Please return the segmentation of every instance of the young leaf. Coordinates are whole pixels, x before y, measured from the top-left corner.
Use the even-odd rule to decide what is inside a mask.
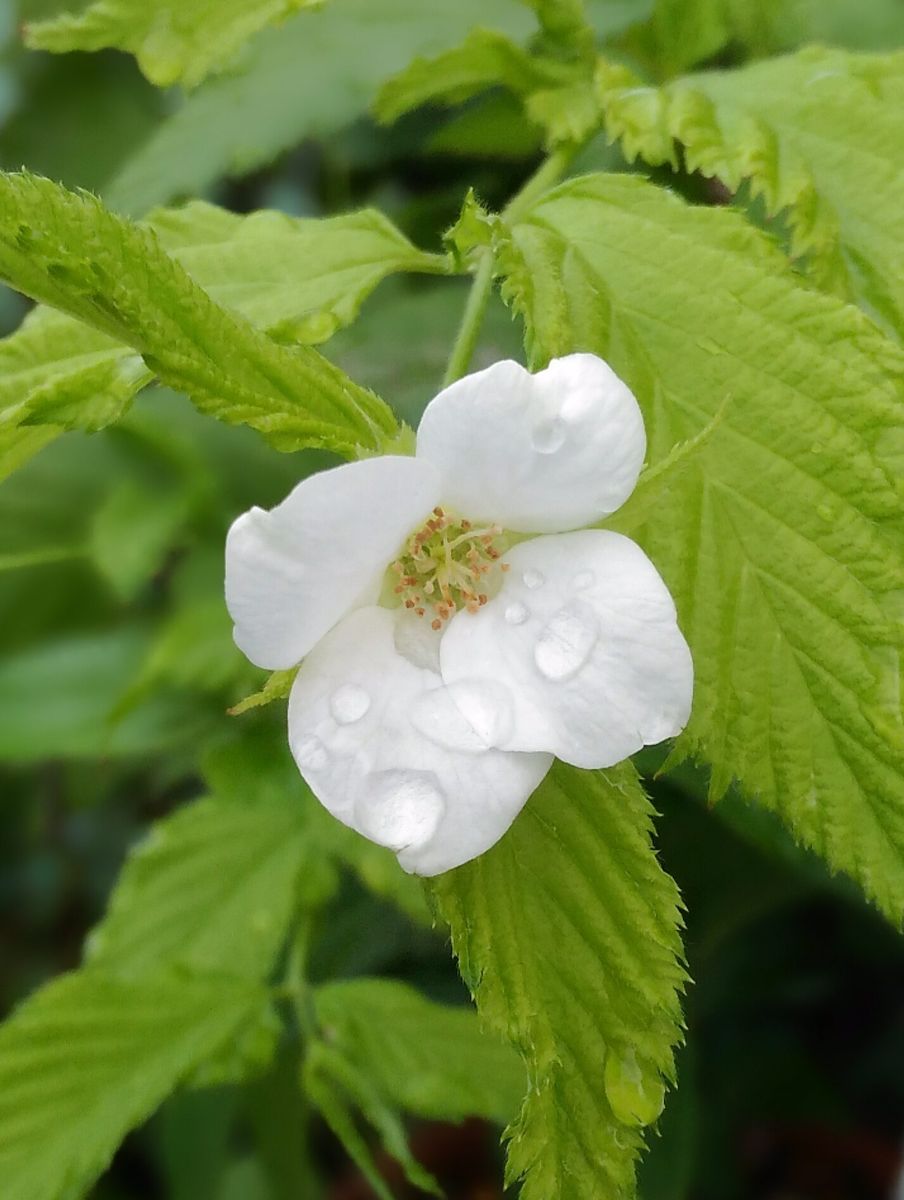
[[[219,177],[252,171],[271,162],[280,153],[308,138],[328,139],[363,114],[381,84],[417,56],[433,56],[459,44],[474,25],[484,24],[517,39],[529,35],[534,23],[530,13],[515,0],[392,0],[392,4],[377,4],[372,0],[339,0],[298,14],[278,30],[265,30],[249,47],[240,71],[211,80],[187,99],[138,150],[104,194],[114,208],[137,216],[177,195],[198,195]]]
[[[660,89],[643,88],[622,68],[603,67],[600,77],[600,93],[609,136],[620,138],[626,154],[654,163],[675,162],[675,143],[682,145],[687,168],[718,178],[734,190],[748,180],[754,196],[762,196],[769,214],[786,212],[792,228],[792,249],[822,286],[856,300],[904,339],[904,119],[899,102],[904,94],[904,52],[879,58],[811,46],[797,54],[752,65],[740,70],[711,72],[680,79]]]
[[[573,73],[567,64],[533,54],[500,33],[479,28],[472,31],[461,45],[432,58],[417,58],[402,71],[384,84],[374,102],[374,111],[379,120],[389,123],[415,108],[428,102],[458,104],[489,88],[503,86],[516,95],[525,96],[539,89],[551,87],[568,80]]]
[[[147,78],[161,88],[180,82],[192,88],[212,71],[227,65],[236,52],[260,28],[279,21],[316,0],[268,0],[250,5],[244,0],[157,0],[152,5],[136,0],[95,0],[82,12],[57,16],[28,27],[26,43],[33,48],[55,52],[94,51],[110,47],[133,53]]]
[[[250,424],[281,450],[316,444],[350,455],[363,447],[378,448],[398,429],[389,409],[309,347],[281,348],[241,317],[217,305],[161,247],[153,232],[114,216],[87,194],[76,195],[45,180],[23,174],[0,175],[0,275],[26,294],[62,310],[138,351],[150,370],[171,385],[189,394],[199,408],[228,422]]]
[[[311,854],[301,807],[290,795],[281,806],[270,803],[226,803],[209,798],[196,801],[154,825],[144,841],[130,854],[110,901],[109,910],[88,940],[88,963],[124,976],[141,977],[170,965],[223,976],[265,978],[284,940],[289,919],[297,900],[299,876]]]
[[[457,1122],[467,1116],[480,1116],[505,1124],[514,1117],[526,1089],[525,1072],[514,1050],[482,1030],[473,1009],[436,1004],[406,984],[386,979],[360,979],[328,983],[315,990],[315,1007],[326,1041],[359,1069],[391,1102],[407,1114]]]
[[[681,1036],[680,994],[686,977],[681,963],[680,903],[675,883],[662,871],[650,841],[652,810],[629,763],[606,773],[592,773],[557,764],[504,839],[482,857],[434,881],[432,889],[441,913],[451,926],[453,947],[486,1025],[513,1040],[526,1060],[530,1084],[519,1119],[510,1129],[508,1179],[523,1178],[524,1200],[618,1200],[634,1196],[635,1161],[643,1146],[643,1128],[656,1120],[663,1105],[664,1081],[673,1075],[673,1047]]]
[[[57,1200],[59,1196],[81,1195],[106,1166],[126,1132],[143,1121],[192,1069],[241,1032],[268,1002],[263,989],[220,979],[212,983],[165,975],[130,984],[90,970],[61,977],[32,996],[0,1028],[0,1174],[6,1194],[16,1200]]]
[[[897,446],[904,356],[855,309],[801,286],[771,242],[730,211],[693,209],[638,178],[598,175],[567,182],[538,203],[502,250],[510,299],[526,318],[537,359],[581,348],[602,354],[632,387],[643,406],[653,462],[705,428],[730,395],[717,434],[683,471],[639,538],[668,582],[695,659],[695,706],[683,745],[713,764],[713,792],[719,795],[734,774],[748,791],[782,816],[804,843],[853,876],[896,923],[904,916],[904,739],[898,687],[901,504]]]

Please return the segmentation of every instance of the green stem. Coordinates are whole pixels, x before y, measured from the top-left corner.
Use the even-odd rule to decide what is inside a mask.
[[[445,388],[466,374],[477,343],[483,318],[492,292],[494,262],[492,251],[487,247],[481,253],[479,265],[473,280],[457,336],[449,360],[443,383]]]
[[[445,388],[466,374],[476,346],[485,312],[492,292],[494,273],[494,257],[491,248],[485,248],[481,252],[456,339],[451,352],[443,383]],[[580,147],[575,143],[554,150],[527,181],[502,212],[502,220],[508,225],[515,223],[532,206],[535,201],[560,180]]]

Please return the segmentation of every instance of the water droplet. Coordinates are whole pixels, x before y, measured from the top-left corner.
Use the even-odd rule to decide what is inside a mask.
[[[527,619],[529,615],[529,610],[522,602],[513,602],[506,607],[504,614],[504,619],[511,625],[519,625],[524,623]]]
[[[531,437],[532,444],[537,453],[548,454],[554,453],[561,448],[565,441],[567,433],[567,426],[564,420],[558,416],[538,423],[534,428]]]
[[[359,828],[368,838],[395,851],[426,843],[437,829],[446,808],[446,799],[434,772],[403,769],[392,769],[372,773],[365,781],[363,790],[355,805],[355,816]]]
[[[819,454],[823,452],[824,448],[823,444],[819,441],[815,441],[811,444],[810,449],[811,453],[815,454]]]
[[[303,738],[292,747],[295,758],[300,770],[321,770],[327,765],[329,758],[329,753],[323,742],[316,735],[310,735]]]
[[[595,582],[595,575],[593,571],[589,570],[584,570],[576,574],[572,580],[574,588],[581,590],[588,588]]]
[[[549,680],[562,681],[571,677],[585,664],[598,639],[599,631],[597,620],[592,608],[584,602],[575,600],[554,613],[542,631],[534,648],[534,660],[539,671]]]
[[[829,504],[819,504],[816,510],[819,517],[826,521],[831,521],[834,516],[834,512],[832,508]]]
[[[607,1057],[604,1070],[604,1088],[615,1117],[625,1125],[640,1127],[648,1125],[655,1121],[662,1111],[664,1103],[664,1084],[652,1065],[642,1071],[634,1050],[630,1049],[620,1052],[613,1050]]]
[[[362,687],[350,684],[339,687],[333,694],[330,700],[330,707],[332,714],[336,721],[342,724],[352,724],[361,719],[369,710],[371,703],[371,697]]]
[[[432,689],[421,694],[412,712],[412,722],[419,731],[438,745],[457,751],[481,753],[505,741],[511,731],[513,720],[511,698],[505,686],[493,680],[461,680],[448,685]]]
[[[527,588],[533,590],[537,589],[545,583],[545,577],[540,571],[533,568],[528,568],[522,574],[522,581]]]

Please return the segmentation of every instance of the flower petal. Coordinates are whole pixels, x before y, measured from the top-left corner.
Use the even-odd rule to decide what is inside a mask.
[[[511,530],[525,532],[556,532],[587,525],[617,510],[633,491],[644,459],[646,442],[642,416],[633,394],[604,361],[591,354],[582,353],[552,360],[546,369],[532,375],[515,361],[506,360],[462,379],[445,389],[427,406],[418,429],[417,456],[436,464],[443,476],[442,502],[468,517],[495,522]]]
[[[406,871],[430,876],[458,866],[485,851],[501,837],[552,764],[552,755],[509,753],[489,748],[499,731],[512,723],[512,702],[505,688],[491,682],[464,681],[454,689],[445,688],[439,675],[408,660],[396,647],[399,613],[371,606],[353,611],[315,647],[305,660],[294,683],[289,703],[289,741],[300,771],[319,800],[337,818],[370,839],[394,850]]]
[[[694,672],[689,650],[677,624],[673,600],[652,563],[633,541],[612,531],[588,530],[537,538],[517,545],[505,556],[511,567],[500,593],[476,614],[456,614],[441,643],[441,665],[444,682],[485,677],[506,685],[516,704],[510,733],[495,743],[506,750],[547,750],[568,763],[587,768],[614,765],[642,748],[679,733],[689,719]]]
[[[410,532],[429,515],[439,497],[437,472],[429,463],[408,457],[384,456],[336,467],[303,480],[274,510],[251,509],[233,523],[226,541],[226,603],[235,624],[234,641],[252,662],[269,670],[294,666],[338,620],[357,604],[372,603],[377,597],[385,571]]]

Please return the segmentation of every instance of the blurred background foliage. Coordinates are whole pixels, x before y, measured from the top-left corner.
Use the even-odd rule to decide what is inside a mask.
[[[280,772],[281,705],[234,719],[226,709],[263,682],[233,647],[222,601],[222,546],[228,524],[249,505],[271,506],[326,455],[278,455],[252,433],[204,419],[176,394],[146,392],[121,425],[96,435],[67,434],[0,486],[0,1004],[5,1012],[43,980],[76,964],[129,848],[154,821],[203,791],[201,764],[243,738],[257,746],[252,789]],[[656,780],[657,754],[643,761],[657,807],[662,858],[687,900],[691,988],[679,1080],[641,1173],[644,1200],[879,1200],[892,1194],[904,1127],[904,945],[858,895],[794,846],[774,821],[734,796],[707,812],[705,778],[689,768]],[[189,93],[153,89],[128,57],[112,53],[55,57],[22,49],[21,23],[56,10],[53,0],[0,2],[0,166],[31,169],[98,192],[115,208],[138,217],[155,205],[199,194],[241,213],[261,206],[317,216],[375,203],[419,245],[434,250],[471,184],[489,205],[501,204],[536,166],[541,134],[501,92],[449,109],[422,110],[386,130],[365,114],[380,84],[417,54],[456,44],[482,18],[513,33],[529,29],[530,13],[512,0],[459,0],[445,9],[397,0],[378,24],[368,19],[368,0],[341,0],[308,25],[296,20],[256,38],[233,69]],[[306,1117],[289,1071],[277,1067],[253,1083],[184,1091],[126,1143],[93,1195],[100,1200],[282,1200],[308,1195],[298,1137]],[[903,0],[591,0],[594,19],[611,52],[654,80],[702,63],[737,63],[817,40],[863,50],[904,47]],[[446,945],[424,914],[416,884],[404,887],[375,860],[343,879],[312,936],[311,961],[318,980],[381,974],[411,982],[434,999],[466,1001]],[[328,351],[352,376],[383,394],[412,424],[438,385],[465,297],[461,280],[393,281],[380,285],[354,326],[329,341]],[[452,1127],[424,1121],[412,1130],[415,1153],[455,1196],[486,1200],[499,1194],[498,1128],[479,1120]],[[314,1123],[309,1158],[335,1200],[373,1195],[326,1129]],[[518,331],[500,304],[488,314],[476,364],[521,354]],[[717,185],[680,174],[659,176],[697,202],[724,203]],[[623,163],[600,139],[582,153],[586,168]],[[4,333],[22,319],[24,302],[5,292],[0,307]],[[403,1184],[387,1159],[385,1173],[401,1196],[418,1194]]]

